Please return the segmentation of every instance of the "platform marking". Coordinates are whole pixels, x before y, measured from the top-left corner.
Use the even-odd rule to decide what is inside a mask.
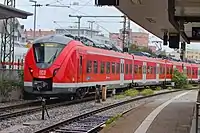
[[[162,110],[164,108],[174,100],[180,98],[182,96],[183,96],[192,91],[191,89],[190,91],[186,92],[176,96],[177,97],[175,97],[171,99],[159,106],[149,114],[146,118],[136,130],[134,133],[146,133],[146,132],[153,121],[156,117]]]

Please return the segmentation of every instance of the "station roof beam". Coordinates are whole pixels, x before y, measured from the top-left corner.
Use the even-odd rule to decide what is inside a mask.
[[[176,21],[180,21],[182,20],[184,21],[184,25],[185,29],[184,31],[190,41],[200,41],[200,1],[198,0],[176,0],[175,3],[175,10],[176,8],[175,15],[175,19]],[[194,28],[199,29],[199,36],[196,36],[192,33],[194,32]]]
[[[34,14],[24,11],[11,7],[1,4],[0,5],[0,19],[1,19],[16,18],[14,17],[18,18],[27,19],[27,16],[30,16]]]

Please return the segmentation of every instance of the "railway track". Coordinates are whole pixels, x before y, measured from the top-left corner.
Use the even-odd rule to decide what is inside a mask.
[[[1,114],[0,116],[0,120],[11,118],[13,117],[25,115],[30,113],[34,113],[42,110],[42,106],[40,106],[41,102],[42,101],[37,101],[40,103],[36,103],[39,105],[34,107],[31,106],[30,108],[28,105],[30,104],[26,105],[29,107],[26,107],[25,106],[26,104],[23,106],[22,105],[18,107],[22,107],[24,108],[16,108],[19,110],[12,111],[8,113]],[[60,102],[59,99],[55,100],[52,101],[52,100],[47,101],[47,106],[46,104],[47,109],[55,108],[56,107],[70,105],[78,103],[85,102],[91,100],[95,99],[93,98],[95,97],[89,97],[87,98],[78,100],[70,101]],[[8,107],[7,109],[9,109]],[[4,110],[5,112],[5,109]]]
[[[100,115],[97,114],[106,111],[110,109],[124,105],[135,101],[152,97],[159,95],[175,92],[179,91],[181,90],[173,90],[175,91],[163,92],[159,93],[143,97],[139,97],[130,99],[126,101],[120,102],[97,109],[76,116],[65,120],[57,123],[45,128],[39,130],[34,133],[92,133],[96,132],[101,129],[101,127],[111,116],[105,116],[107,117]],[[127,110],[123,113],[130,111],[131,109]]]
[[[41,101],[37,100],[33,100],[35,101],[30,101],[18,104],[11,105],[7,106],[4,106],[0,107],[0,112],[6,111],[7,110],[11,110],[19,108],[22,108],[26,106],[30,106],[37,105],[41,104]]]

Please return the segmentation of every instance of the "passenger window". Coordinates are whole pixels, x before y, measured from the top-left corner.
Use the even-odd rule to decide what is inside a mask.
[[[136,65],[134,65],[134,73],[137,74],[138,72],[138,66]]]
[[[107,62],[106,67],[106,73],[109,74],[110,72],[110,62]]]
[[[105,69],[105,63],[103,62],[101,62],[101,66],[100,73],[103,74]]]
[[[98,73],[98,62],[96,61],[94,61],[93,68],[95,74]]]
[[[92,61],[87,61],[87,73],[90,73],[92,70]]]
[[[124,63],[121,63],[121,73],[124,73]]]
[[[130,64],[129,67],[129,73],[132,74],[132,64]]]
[[[120,74],[120,63],[117,63],[116,70],[117,75],[119,72]]]
[[[128,64],[126,64],[126,66],[125,71],[127,75],[128,73]]]
[[[115,74],[115,64],[116,63],[112,62],[112,73]]]

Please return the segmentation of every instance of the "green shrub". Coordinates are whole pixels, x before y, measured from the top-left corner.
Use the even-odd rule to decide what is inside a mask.
[[[145,96],[154,94],[154,91],[150,89],[144,89],[141,93],[141,95]]]
[[[192,89],[193,87],[193,85],[189,84],[187,84],[183,86],[183,89]]]
[[[110,124],[118,119],[122,116],[122,114],[118,114],[118,115],[112,117],[105,122],[106,126]]]
[[[121,94],[117,95],[115,95],[114,98],[116,99],[120,99],[125,97],[125,95]]]
[[[188,84],[187,77],[184,73],[180,73],[176,68],[173,73],[172,80],[172,82],[175,82],[175,88],[181,88],[179,89],[183,88],[182,89]]]
[[[162,89],[159,85],[158,88],[157,86],[155,90],[160,91]]]
[[[174,88],[170,87],[167,87],[168,90],[172,90]]]
[[[138,95],[139,93],[139,91],[134,89],[130,89],[125,91],[125,95],[128,96],[134,97]]]

